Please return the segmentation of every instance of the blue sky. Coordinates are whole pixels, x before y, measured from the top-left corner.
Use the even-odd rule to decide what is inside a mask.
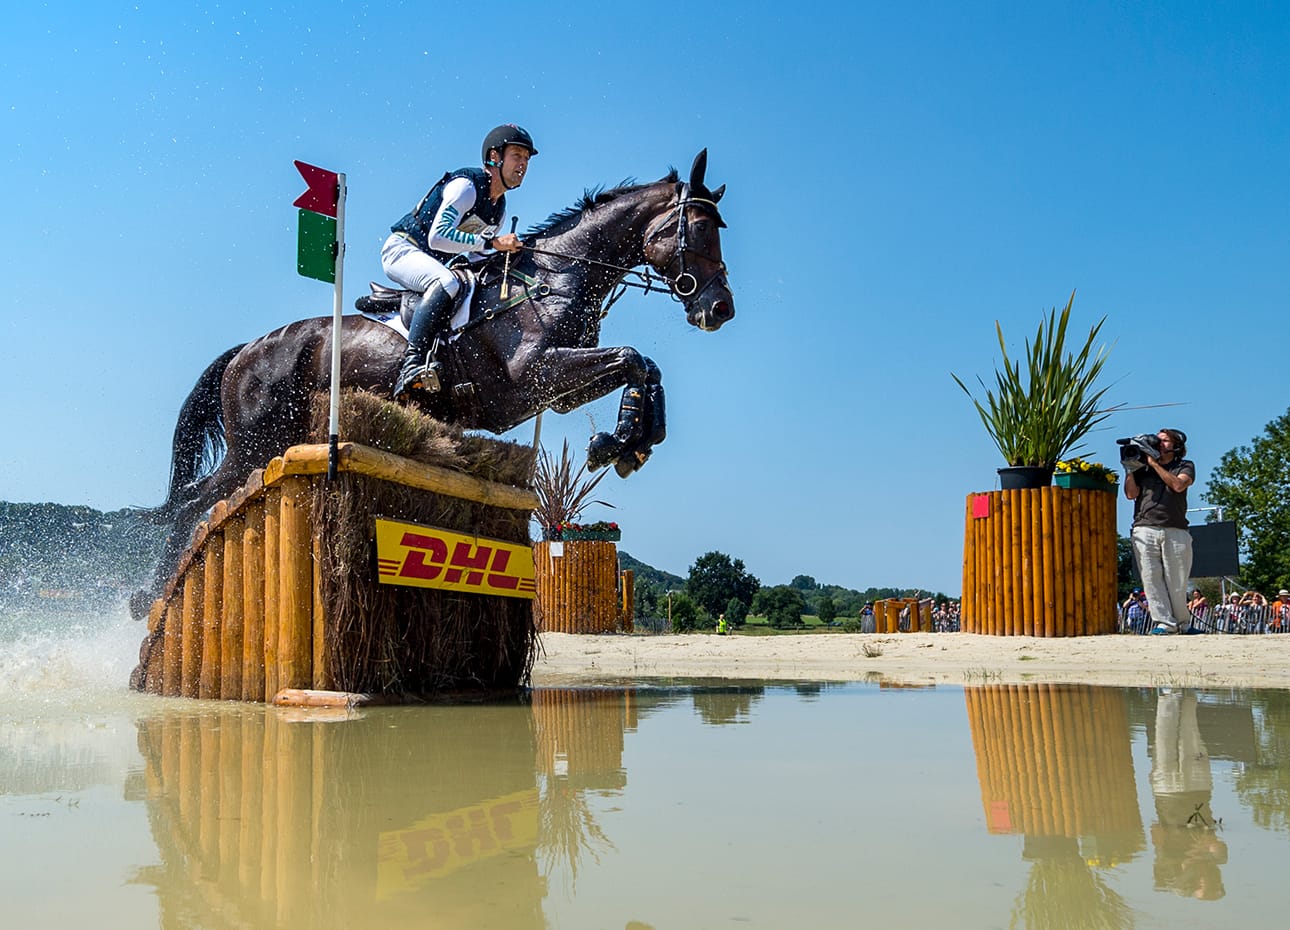
[[[1076,289],[1075,324],[1084,331],[1104,314],[1111,402],[1183,406],[1118,414],[1090,441],[1090,457],[1115,461],[1114,437],[1175,425],[1188,431],[1199,478],[1192,505],[1203,505],[1204,481],[1222,453],[1251,439],[1287,407],[1283,312],[1290,257],[1290,11],[1276,3],[692,4],[285,3],[261,9],[173,0],[163,3],[25,4],[10,12],[0,47],[0,160],[5,175],[0,373],[0,500],[80,502],[107,509],[163,499],[175,414],[199,373],[222,350],[298,318],[330,313],[330,288],[295,275],[295,158],[348,174],[346,305],[380,272],[378,249],[389,227],[444,169],[475,162],[482,133],[500,121],[523,123],[542,149],[511,205],[525,227],[572,203],[586,187],[657,178],[709,147],[709,183],[726,183],[724,248],[739,315],[717,334],[699,333],[667,297],[629,294],[605,321],[602,344],[633,344],[661,365],[668,394],[669,436],[640,474],[600,485],[616,509],[587,512],[624,525],[623,549],[679,575],[703,552],[719,548],[771,585],[805,572],[826,583],[960,589],[964,495],[994,487],[1000,459],[950,372],[989,379],[998,358],[993,321],[1017,344]],[[616,396],[566,416],[544,418],[544,444],[584,446],[591,427],[613,424]]]

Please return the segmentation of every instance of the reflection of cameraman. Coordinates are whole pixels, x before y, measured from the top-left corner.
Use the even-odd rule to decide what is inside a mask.
[[[1127,471],[1124,486],[1125,497],[1135,503],[1132,536],[1134,556],[1155,625],[1152,634],[1177,633],[1190,622],[1186,594],[1192,563],[1192,542],[1187,519],[1187,489],[1195,480],[1194,463],[1186,458],[1186,434],[1179,430],[1162,429],[1154,437],[1142,436],[1122,441],[1121,461]]]

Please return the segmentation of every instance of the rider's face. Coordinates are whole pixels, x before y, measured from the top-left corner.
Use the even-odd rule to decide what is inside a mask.
[[[519,187],[526,173],[531,155],[529,149],[516,145],[507,145],[502,155],[501,170],[502,177],[508,188],[513,189]]]

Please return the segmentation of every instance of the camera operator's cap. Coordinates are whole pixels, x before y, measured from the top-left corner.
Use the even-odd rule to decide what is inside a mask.
[[[1183,430],[1174,428],[1169,428],[1169,432],[1175,433],[1179,438],[1183,444],[1186,444],[1188,440],[1186,434]]]

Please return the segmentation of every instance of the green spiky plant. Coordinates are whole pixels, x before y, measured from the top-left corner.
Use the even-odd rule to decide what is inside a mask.
[[[1066,336],[1075,292],[1059,315],[1055,308],[1041,320],[1034,341],[1027,340],[1023,359],[1010,359],[1000,324],[996,320],[996,332],[1003,358],[993,390],[977,379],[985,391],[985,404],[976,398],[957,375],[950,373],[957,384],[971,398],[986,429],[1009,466],[1055,467],[1056,463],[1082,447],[1082,439],[1116,409],[1100,409],[1106,389],[1095,386],[1110,352],[1104,345],[1094,352],[1094,344],[1106,317],[1092,326],[1083,345],[1076,351],[1067,351]]]
[[[594,475],[589,473],[585,462],[575,471],[568,441],[564,440],[558,461],[547,449],[541,449],[537,458],[534,476],[534,489],[540,502],[533,516],[543,528],[548,530],[563,524],[576,522],[584,509],[594,503],[613,508],[608,502],[590,499],[590,495],[609,471],[605,469]]]

